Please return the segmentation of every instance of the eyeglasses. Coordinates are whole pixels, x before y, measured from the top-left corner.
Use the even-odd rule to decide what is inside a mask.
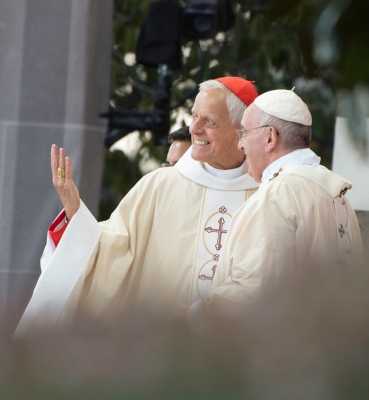
[[[264,125],[259,127],[249,128],[239,129],[235,131],[240,141],[243,141],[244,138],[246,133],[253,130],[262,128],[266,127],[270,127],[272,125]]]

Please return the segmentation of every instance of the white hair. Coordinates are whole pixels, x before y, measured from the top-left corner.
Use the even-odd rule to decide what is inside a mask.
[[[293,122],[283,120],[279,118],[273,116],[263,111],[256,106],[254,113],[255,117],[260,121],[260,125],[269,125],[275,127],[281,138],[283,143],[283,148],[291,150],[302,148],[309,148],[311,142],[312,130],[311,126],[308,126]]]
[[[247,105],[241,100],[230,90],[222,83],[216,80],[207,80],[199,85],[199,91],[204,90],[208,90],[219,89],[223,90],[227,93],[226,102],[231,124],[240,126],[243,114],[247,107]]]

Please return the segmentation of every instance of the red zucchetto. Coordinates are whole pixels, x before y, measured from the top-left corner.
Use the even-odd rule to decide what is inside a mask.
[[[239,77],[224,77],[215,79],[223,84],[230,90],[242,101],[248,106],[254,101],[258,94],[252,83],[249,81]]]

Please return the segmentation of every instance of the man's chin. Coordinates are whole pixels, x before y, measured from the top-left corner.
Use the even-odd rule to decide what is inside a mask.
[[[261,183],[261,176],[257,176],[252,173],[252,170],[250,174],[250,172],[247,173],[249,173],[249,177],[250,175],[254,180],[256,183]]]
[[[204,149],[198,148],[199,146],[192,145],[191,152],[191,156],[194,160],[202,162],[206,162],[206,156],[205,151],[202,150]]]

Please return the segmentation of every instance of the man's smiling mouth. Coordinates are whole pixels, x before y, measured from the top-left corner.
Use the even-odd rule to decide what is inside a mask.
[[[196,145],[206,145],[211,143],[207,141],[206,141],[196,140],[194,141]]]

